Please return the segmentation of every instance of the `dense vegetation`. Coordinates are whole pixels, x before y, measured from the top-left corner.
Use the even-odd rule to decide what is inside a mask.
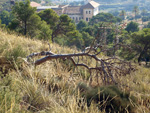
[[[0,111],[3,112],[58,112],[56,113],[63,112],[94,112],[117,111],[124,112],[124,110],[132,111],[137,112],[143,112],[141,111],[149,112],[149,95],[150,91],[149,86],[149,69],[142,67],[137,67],[138,70],[127,76],[119,76],[118,82],[121,87],[113,86],[96,85],[93,81],[93,86],[88,86],[89,82],[87,78],[88,72],[81,68],[73,68],[71,63],[58,60],[54,60],[47,62],[42,65],[35,67],[31,65],[29,66],[24,62],[24,58],[28,55],[33,52],[41,51],[45,51],[49,48],[47,43],[36,40],[27,39],[27,38],[9,34],[3,31],[0,31],[0,48],[0,69],[1,73],[0,75],[1,79],[0,86],[0,102],[2,102],[0,105]],[[72,53],[76,50],[63,47],[53,43],[51,47],[54,53]],[[129,87],[124,86],[124,84],[128,85]],[[91,59],[86,59],[90,62]],[[100,102],[103,102],[102,106]]]
[[[25,2],[17,2],[12,8],[12,12],[4,11],[0,12],[0,43],[0,99],[0,112],[8,112],[12,113],[19,112],[52,112],[77,113],[81,112],[84,113],[112,112],[110,113],[118,112],[122,113],[131,112],[150,112],[150,87],[149,89],[150,81],[149,61],[150,55],[150,22],[143,29],[139,29],[139,24],[135,21],[131,21],[126,25],[124,25],[126,12],[123,10],[115,16],[109,13],[100,13],[92,18],[89,23],[82,20],[77,24],[74,23],[68,15],[63,15],[59,16],[51,9],[44,10],[36,14],[36,10],[30,6],[30,1],[26,0]],[[120,58],[123,60],[135,61],[135,70],[126,75],[117,77],[117,83],[104,84],[103,82],[98,83],[97,75],[93,77],[95,82],[90,83],[90,72],[84,68],[75,66],[69,61],[64,58],[63,60],[58,59],[54,59],[35,67],[34,65],[28,63],[26,57],[33,52],[53,51],[55,54],[84,53],[84,48],[92,45],[93,39],[97,43],[92,47],[98,52],[107,49],[112,50],[107,52],[102,52],[99,55],[100,58]],[[85,62],[91,66],[98,66],[98,62],[93,62],[91,58],[86,58]],[[32,62],[41,57],[39,56],[34,59],[28,59]],[[134,8],[135,20],[136,20],[136,13],[137,7]],[[146,16],[143,10],[143,18]],[[118,47],[113,45],[118,44]],[[141,66],[136,63],[137,61]],[[94,48],[95,46],[100,48]],[[108,67],[107,71],[109,71]]]

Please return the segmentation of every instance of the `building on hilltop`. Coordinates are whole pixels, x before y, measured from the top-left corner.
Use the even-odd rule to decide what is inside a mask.
[[[72,6],[66,5],[50,6],[38,6],[37,8],[37,12],[41,11],[42,10],[49,9],[53,9],[59,16],[63,14],[66,14],[77,23],[82,19],[86,21],[86,22],[90,22],[89,21],[91,18],[99,13],[99,8],[98,8],[100,4],[97,3],[97,2],[89,0],[90,1],[86,4],[82,6]]]
[[[82,7],[83,11],[83,20],[88,21],[94,16],[98,14],[99,12],[99,7],[98,9],[99,5],[99,4],[93,1],[91,1]]]

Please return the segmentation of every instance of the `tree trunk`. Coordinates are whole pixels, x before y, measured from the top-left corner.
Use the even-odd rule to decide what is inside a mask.
[[[136,10],[135,13],[135,19],[137,22],[136,15]]]
[[[54,40],[54,33],[53,31],[51,39],[53,44]]]
[[[147,46],[149,44],[146,44],[143,49],[138,58],[138,63],[140,63],[142,57],[147,50],[148,49]]]
[[[25,20],[25,24],[24,35],[26,35],[27,29],[27,24]]]

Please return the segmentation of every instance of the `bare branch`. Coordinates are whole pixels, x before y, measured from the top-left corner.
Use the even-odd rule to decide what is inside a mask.
[[[61,59],[70,60],[76,68],[77,67],[85,67],[89,72],[91,77],[91,81],[92,81],[92,77],[94,77],[91,72],[95,70],[96,70],[96,74],[97,80],[98,82],[100,77],[101,79],[106,84],[115,83],[115,84],[117,83],[115,79],[119,77],[120,76],[124,76],[131,73],[133,70],[134,72],[134,67],[128,62],[126,62],[116,57],[112,57],[105,59],[101,59],[96,56],[99,54],[90,54],[89,51],[85,53],[81,53],[67,54],[55,54],[49,51],[44,52],[43,50],[42,52],[38,53],[32,53],[31,55],[27,56],[27,59],[32,58],[38,56],[44,56],[44,57],[37,60],[33,63],[36,66],[41,64],[47,61],[54,59]],[[91,67],[85,63],[84,62],[87,60],[88,56],[90,60],[94,59],[98,64],[96,64],[96,67]],[[74,60],[75,56],[77,59],[77,61]],[[90,51],[92,50],[90,47]],[[78,63],[81,61],[82,63]]]

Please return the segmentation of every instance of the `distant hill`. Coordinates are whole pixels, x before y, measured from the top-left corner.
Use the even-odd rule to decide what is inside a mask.
[[[10,1],[11,0],[0,0],[0,11],[5,10],[10,11],[11,10]]]

